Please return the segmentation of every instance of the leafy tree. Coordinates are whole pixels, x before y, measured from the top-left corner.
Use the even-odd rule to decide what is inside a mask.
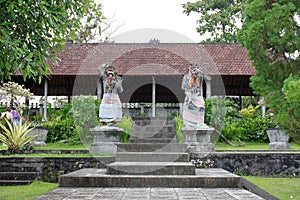
[[[200,18],[198,21],[199,26],[197,27],[197,31],[202,35],[207,33],[211,33],[212,39],[208,39],[207,42],[237,42],[236,35],[239,29],[238,26],[240,23],[243,8],[245,4],[246,0],[199,0],[193,3],[189,2],[183,5],[184,13],[188,15],[193,12],[200,13]]]
[[[76,37],[67,37],[68,42],[75,43],[89,43],[93,42],[103,43],[114,42],[110,40],[111,35],[115,33],[123,24],[124,23],[120,23],[115,19],[115,15],[114,14],[111,18],[107,18],[102,15],[98,15],[98,11],[102,10],[102,6],[101,2],[98,2],[96,6],[98,8],[92,12],[89,12],[87,16],[81,21],[84,21],[81,28],[76,31],[74,35]]]
[[[281,113],[286,112],[287,96],[283,91],[284,81],[291,75],[296,75],[300,73],[300,59],[298,55],[300,47],[300,25],[299,21],[300,9],[300,1],[296,0],[249,0],[244,13],[244,20],[242,28],[239,32],[238,35],[239,40],[243,46],[247,48],[250,57],[256,69],[256,74],[251,77],[251,87],[254,89],[255,93],[265,98],[266,104],[274,110],[275,119],[280,119],[276,117]],[[298,122],[300,121],[300,117],[298,115]],[[278,120],[276,124],[280,124]]]
[[[81,23],[86,19],[89,22],[94,15],[99,17],[103,14],[98,10],[94,0],[72,0],[68,1],[64,0],[43,1],[39,0],[12,0],[10,1],[0,0],[0,82],[11,78],[11,75],[21,72],[24,79],[31,78],[41,81],[43,75],[48,75],[51,71],[48,64],[55,61],[55,55],[60,47],[62,49],[69,35],[72,39],[76,37],[76,30],[79,30],[85,25]],[[91,15],[87,14],[94,13]]]
[[[74,43],[86,43],[95,40],[99,35],[101,32],[101,23],[106,19],[101,15],[99,15],[99,11],[103,8],[102,7],[101,3],[100,3],[96,5],[96,9],[92,10],[91,12],[87,13],[87,16],[82,19],[83,23],[82,22],[82,27],[75,32],[74,35],[69,35],[67,38],[68,41]]]

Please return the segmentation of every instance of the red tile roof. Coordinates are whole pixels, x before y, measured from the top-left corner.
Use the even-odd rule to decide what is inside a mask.
[[[182,75],[186,70],[190,63],[196,63],[205,73],[213,75],[253,75],[255,70],[247,55],[247,50],[239,44],[209,44],[181,43],[175,44],[171,43],[149,44],[145,43],[137,44],[111,43],[113,44],[100,43],[102,44],[67,44],[64,50],[60,51],[58,55],[58,65],[52,65],[52,75],[98,75],[98,67],[104,63],[112,63],[116,68],[118,73],[122,75]]]

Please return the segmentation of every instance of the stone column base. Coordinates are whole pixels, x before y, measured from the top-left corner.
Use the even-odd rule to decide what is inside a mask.
[[[269,143],[269,149],[274,150],[287,149],[291,148],[290,147],[289,143],[283,142],[271,142],[273,143]]]
[[[94,137],[93,143],[91,144],[89,152],[92,154],[115,154],[117,151],[117,146],[120,142],[120,137],[123,132],[123,128],[104,126],[98,126],[90,130],[91,133]]]
[[[201,128],[192,128],[186,127],[182,129],[182,133],[183,133],[185,137],[185,141],[184,143],[188,145],[188,153],[195,153],[197,154],[208,153],[212,151],[214,151],[214,145],[211,143],[210,138],[210,137],[214,130],[214,128],[205,127]]]

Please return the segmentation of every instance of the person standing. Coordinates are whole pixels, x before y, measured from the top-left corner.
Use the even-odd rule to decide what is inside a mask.
[[[18,125],[19,123],[19,115],[15,107],[13,107],[11,112],[12,116],[12,124],[16,123],[14,124]]]
[[[11,108],[10,107],[6,108],[6,111],[1,114],[0,119],[1,120],[2,120],[1,124],[2,123],[8,128],[7,122],[3,119],[7,119],[7,121],[11,124],[12,124],[13,116],[12,118]]]

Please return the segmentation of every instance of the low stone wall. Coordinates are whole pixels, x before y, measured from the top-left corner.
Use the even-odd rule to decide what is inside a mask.
[[[232,153],[224,152],[216,152],[205,156],[194,154],[190,154],[191,161],[194,162],[197,167],[206,168],[221,168],[239,175],[267,176],[286,177],[300,177],[300,152],[289,152],[285,153],[267,152],[242,152],[240,153],[236,152]]]
[[[193,154],[190,155],[192,163],[193,161],[197,167],[206,168],[221,168],[239,175],[269,176],[284,177],[300,177],[300,153],[260,153],[257,152],[253,153],[240,153],[236,152],[232,153],[227,153],[215,152],[203,157],[199,155]],[[114,157],[100,157],[96,158],[92,157],[69,157],[25,158],[8,158],[2,157],[0,160],[0,167],[1,171],[11,171],[12,166],[24,169],[29,166],[35,167],[37,172],[39,172],[38,179],[49,182],[57,182],[59,174],[65,174],[84,168],[106,168],[106,164],[114,162]]]
[[[34,169],[34,171],[38,173],[37,179],[48,182],[58,182],[59,175],[68,173],[84,168],[105,168],[108,163],[114,162],[114,157],[88,158],[90,157],[56,157],[50,158],[52,157],[42,158],[5,158],[1,157],[0,160],[0,171],[9,172],[18,167],[18,171],[22,171],[26,172],[26,171]]]

